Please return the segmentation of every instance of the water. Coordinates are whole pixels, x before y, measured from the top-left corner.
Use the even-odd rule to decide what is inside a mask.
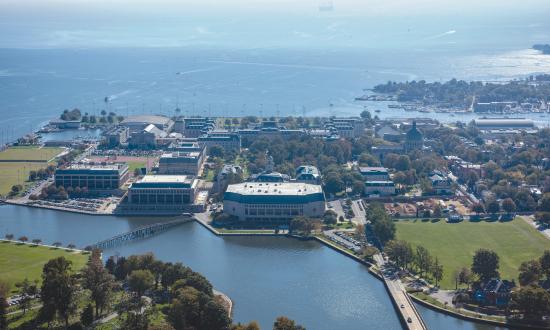
[[[417,79],[444,81],[454,77],[469,80],[505,80],[522,77],[534,73],[550,73],[550,58],[528,49],[489,46],[475,49],[448,46],[428,49],[360,49],[356,48],[290,49],[281,48],[247,49],[186,47],[181,48],[51,49],[0,49],[0,142],[12,140],[44,124],[48,119],[57,118],[64,109],[80,108],[84,112],[98,115],[101,110],[114,111],[124,116],[141,113],[173,115],[178,106],[184,115],[238,116],[247,115],[308,115],[358,115],[366,104],[370,110],[381,109],[380,117],[429,116],[445,121],[455,121],[462,117],[443,114],[406,113],[400,110],[387,109],[385,103],[354,103],[354,98],[363,94],[363,89],[391,80],[399,81]],[[543,118],[538,115],[527,115],[548,126],[548,116]],[[109,97],[109,103],[104,102],[105,97]]]
[[[381,329],[401,329],[400,323],[382,283],[370,275],[365,267],[316,242],[274,237],[216,237],[197,223],[190,223],[175,228],[160,235],[105,251],[105,255],[127,255],[151,252],[164,261],[181,262],[204,274],[216,288],[228,294],[234,301],[234,320],[242,322],[257,320],[264,329],[270,328],[273,321],[278,315],[285,315],[297,320],[309,329],[364,329],[374,324]],[[0,234],[12,233],[16,236],[27,235],[30,239],[41,238],[45,244],[61,241],[64,245],[73,243],[81,247],[146,224],[161,221],[157,218],[123,218],[82,215],[46,210],[4,205],[0,207]],[[431,329],[494,329],[494,327],[479,325],[436,313],[423,307],[418,308]]]

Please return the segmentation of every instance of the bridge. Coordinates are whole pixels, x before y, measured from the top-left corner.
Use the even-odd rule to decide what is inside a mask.
[[[95,243],[91,247],[95,249],[99,249],[103,250],[108,248],[112,248],[122,244],[130,241],[142,239],[147,238],[168,230],[174,227],[194,220],[194,218],[190,217],[183,218],[167,222],[163,222],[151,224],[145,226],[139,227],[131,231],[117,235],[111,238]]]

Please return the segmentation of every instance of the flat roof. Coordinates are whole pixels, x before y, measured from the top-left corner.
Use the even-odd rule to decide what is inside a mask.
[[[388,169],[384,167],[359,167],[360,172],[363,173],[387,173],[388,171]]]
[[[101,164],[93,163],[95,164],[87,163],[77,163],[75,164],[71,164],[67,167],[64,169],[75,170],[118,170],[122,168],[129,166],[125,163],[113,163]]]
[[[138,183],[182,183],[188,181],[189,177],[190,176],[182,175],[146,175],[136,182]]]
[[[245,195],[290,195],[301,196],[310,194],[321,193],[322,189],[320,185],[292,182],[248,182],[244,183],[228,185],[227,192]]]
[[[168,124],[171,120],[170,118],[164,116],[148,115],[138,115],[134,116],[129,116],[123,119],[122,124],[143,123],[159,125],[164,125]]]

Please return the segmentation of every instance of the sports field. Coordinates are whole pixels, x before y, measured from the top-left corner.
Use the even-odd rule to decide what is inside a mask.
[[[42,148],[34,146],[24,146],[20,147],[11,147],[4,151],[0,152],[0,160],[5,160],[9,161],[13,160],[22,161],[28,160],[37,161],[42,161],[46,162],[61,153],[63,150],[62,148],[48,147],[42,147]]]
[[[15,283],[22,281],[25,277],[32,281],[36,279],[40,281],[43,266],[49,260],[61,256],[65,257],[73,262],[72,268],[76,271],[81,269],[87,262],[89,256],[75,252],[47,247],[13,243],[2,241],[0,244],[0,278],[8,283],[13,291],[15,288]]]
[[[0,162],[0,195],[5,195],[9,193],[13,185],[20,184],[25,187],[31,183],[27,182],[29,175],[30,170],[36,170],[47,167],[47,163],[14,162]]]
[[[397,232],[397,238],[409,242],[414,245],[422,245],[428,249],[433,256],[437,256],[444,267],[444,278],[441,284],[441,288],[454,289],[455,285],[453,274],[455,270],[463,266],[470,267],[472,262],[472,258],[476,250],[483,248],[494,250],[500,256],[500,270],[502,278],[509,279],[517,279],[519,265],[524,261],[537,258],[546,250],[550,250],[550,239],[545,237],[521,218],[507,222],[475,222],[447,223],[443,220],[435,223],[417,220],[403,221],[396,222]]]

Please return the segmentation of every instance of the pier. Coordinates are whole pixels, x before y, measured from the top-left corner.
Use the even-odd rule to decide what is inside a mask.
[[[128,232],[117,235],[113,237],[96,243],[92,245],[92,248],[102,249],[101,250],[114,247],[129,241],[137,240],[147,238],[168,230],[176,226],[189,222],[194,221],[195,218],[189,217],[179,219],[167,222],[156,223],[140,227]]]

